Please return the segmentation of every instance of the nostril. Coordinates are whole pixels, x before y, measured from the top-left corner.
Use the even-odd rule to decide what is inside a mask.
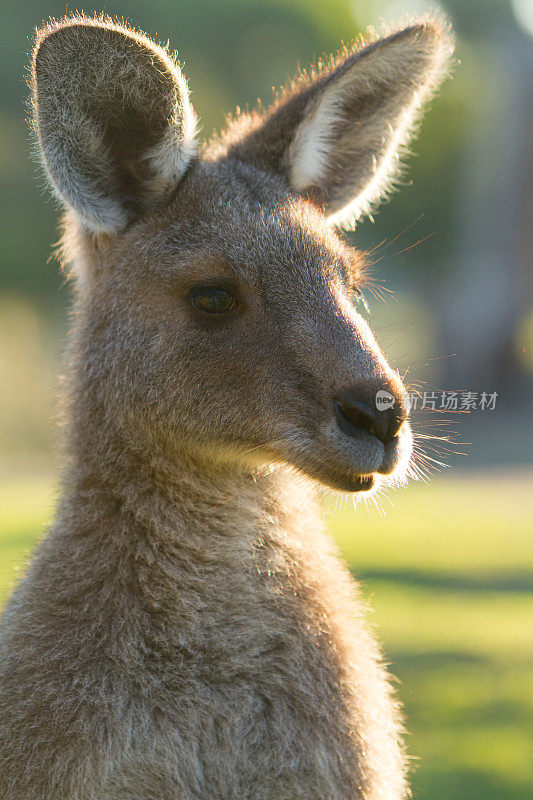
[[[406,417],[405,409],[399,402],[385,409],[374,409],[368,404],[356,399],[351,396],[341,400],[336,398],[334,405],[335,414],[339,428],[347,435],[353,437],[360,435],[364,431],[375,437],[384,444],[391,442],[397,435]]]
[[[374,415],[371,408],[361,402],[351,404],[347,404],[339,401],[335,401],[335,407],[338,424],[344,432],[352,436],[362,429],[372,435],[380,438],[376,429]]]

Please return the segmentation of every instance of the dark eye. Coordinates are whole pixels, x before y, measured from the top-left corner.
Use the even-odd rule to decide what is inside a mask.
[[[194,289],[189,297],[194,307],[205,314],[214,315],[222,315],[227,314],[236,308],[237,302],[233,294],[225,288],[212,286],[207,286]]]

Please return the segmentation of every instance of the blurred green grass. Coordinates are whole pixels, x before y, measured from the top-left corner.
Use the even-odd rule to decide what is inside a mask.
[[[531,472],[514,475],[502,473],[440,477],[429,486],[415,484],[383,501],[381,510],[360,508],[355,514],[349,500],[340,508],[330,504],[326,511],[327,522],[374,610],[371,617],[398,682],[398,691],[405,705],[409,732],[408,747],[413,759],[413,787],[415,799],[435,800],[531,800],[533,783],[533,568]],[[0,601],[4,600],[46,521],[50,518],[55,494],[53,483],[46,478],[22,479],[13,478],[0,481]]]

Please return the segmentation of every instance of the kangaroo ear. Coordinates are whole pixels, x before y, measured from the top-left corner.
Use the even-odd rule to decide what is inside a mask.
[[[86,225],[97,232],[116,232],[125,227],[142,209],[161,202],[184,173],[195,150],[195,117],[189,102],[186,84],[177,66],[166,51],[144,36],[104,18],[73,17],[51,24],[38,32],[32,63],[32,93],[35,128],[46,173],[59,199],[74,210]]]
[[[227,135],[226,153],[251,162],[260,168],[284,174],[294,192],[305,195],[322,207],[334,223],[349,226],[383,197],[390,188],[398,169],[401,151],[412,133],[421,108],[438,86],[449,68],[454,41],[447,25],[438,20],[432,19],[408,27],[385,38],[377,39],[365,47],[346,49],[335,59],[308,74],[304,73],[278,97],[273,106],[263,115],[256,113],[236,122]]]

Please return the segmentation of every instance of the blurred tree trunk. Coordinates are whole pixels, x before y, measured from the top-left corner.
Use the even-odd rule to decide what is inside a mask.
[[[518,322],[526,312],[532,288],[533,220],[533,48],[530,39],[516,29],[510,29],[505,33],[499,30],[486,60],[491,69],[485,76],[485,96],[471,112],[462,185],[457,192],[458,233],[455,263],[447,273],[441,310],[446,351],[457,355],[446,360],[448,385],[476,390],[499,391],[509,399],[517,396],[527,378],[518,359],[514,340]]]

